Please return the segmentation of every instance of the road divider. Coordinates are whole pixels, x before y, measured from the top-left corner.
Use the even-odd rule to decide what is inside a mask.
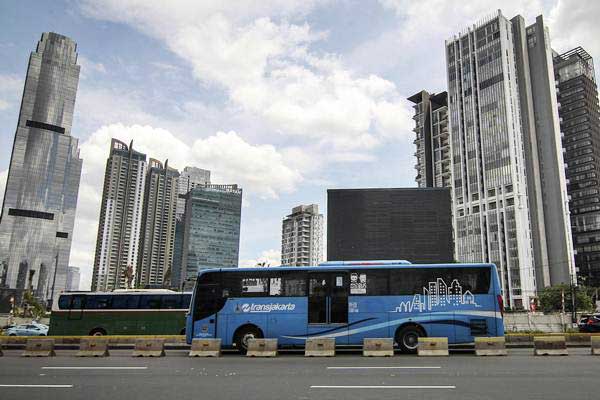
[[[165,356],[164,345],[166,340],[162,339],[142,339],[144,338],[135,340],[135,346],[134,350],[132,354],[133,357],[161,357]]]
[[[249,339],[248,342],[247,357],[276,357],[278,353],[277,354],[277,350],[278,344],[277,339]]]
[[[51,357],[56,355],[54,349],[55,344],[54,339],[48,338],[31,338],[27,339],[25,351],[22,353],[22,357]]]
[[[475,337],[475,352],[477,356],[507,356],[507,351],[504,337]]]
[[[221,353],[221,339],[193,339],[191,347],[189,354],[190,357],[220,357]]]
[[[419,337],[417,350],[418,356],[449,356],[448,343],[448,337]]]
[[[568,351],[566,345],[566,340],[564,336],[539,336],[534,338],[534,355],[539,356],[543,355],[546,356],[568,355]]]
[[[109,356],[108,343],[108,339],[104,338],[96,337],[92,337],[88,338],[81,338],[80,343],[80,348],[76,355],[78,357],[105,357]]]
[[[387,357],[394,356],[393,338],[365,338],[363,341],[363,356],[370,357]]]
[[[305,342],[305,357],[331,357],[335,356],[335,338],[307,338]]]

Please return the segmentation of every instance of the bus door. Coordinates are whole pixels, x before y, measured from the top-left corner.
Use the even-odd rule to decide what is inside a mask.
[[[196,300],[196,308],[194,318],[194,337],[205,338],[209,338],[216,337],[217,333],[218,313],[223,306],[224,301],[222,296],[221,287],[219,284],[199,284],[195,293],[198,298]]]
[[[83,315],[83,310],[85,295],[72,295],[68,315],[68,320],[81,320]]]
[[[336,344],[348,344],[347,332],[348,316],[348,291],[349,285],[348,274],[345,270],[339,272],[319,272],[309,273],[308,310],[308,334],[311,336],[317,336],[336,335]]]

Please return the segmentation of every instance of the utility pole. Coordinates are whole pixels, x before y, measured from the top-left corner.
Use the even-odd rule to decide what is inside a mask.
[[[51,290],[51,296],[49,302],[50,303],[49,305],[51,308],[54,296],[55,286],[56,279],[58,266],[58,260],[59,254],[58,250],[57,250],[55,258],[55,265]]]

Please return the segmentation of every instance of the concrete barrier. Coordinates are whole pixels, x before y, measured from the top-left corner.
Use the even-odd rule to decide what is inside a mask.
[[[335,356],[335,338],[307,338],[305,342],[305,357],[331,357]]]
[[[448,345],[448,338],[444,337],[418,337],[418,346],[417,350],[418,356],[449,356]]]
[[[504,337],[475,337],[475,352],[477,356],[506,356],[507,354],[505,339]]]
[[[27,339],[25,351],[22,354],[23,357],[51,357],[56,355],[54,349],[55,342],[54,339],[44,338],[42,339],[38,338],[32,339]]]
[[[145,339],[136,339],[135,343],[135,347],[132,356],[135,357],[160,357],[165,356],[164,346],[165,340],[163,339]]]
[[[599,355],[600,357],[600,336],[592,336],[590,337],[591,347],[591,354],[594,355]]]
[[[193,339],[189,356],[192,357],[220,357],[221,353],[221,339]]]
[[[278,344],[277,339],[249,339],[248,344],[247,357],[277,357],[277,348]]]
[[[537,337],[534,337],[534,355],[538,356],[543,355],[568,355],[568,351],[566,345],[566,340],[564,336],[541,336]]]
[[[394,356],[393,338],[365,338],[363,341],[363,356],[372,357],[381,357]]]
[[[108,339],[95,337],[88,338],[80,338],[80,348],[76,355],[78,357],[104,357],[109,356],[108,343]]]

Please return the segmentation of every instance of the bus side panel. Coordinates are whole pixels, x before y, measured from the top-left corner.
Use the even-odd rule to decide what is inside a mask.
[[[474,336],[495,336],[496,326],[496,308],[494,304],[496,300],[493,295],[475,295],[475,300],[476,306],[472,308],[461,307],[454,312],[455,320],[455,324],[454,328],[456,334],[455,343],[470,343],[474,341]]]
[[[388,337],[388,311],[392,304],[387,296],[351,296],[349,299],[349,325],[348,329],[349,333],[349,339],[348,344],[353,345],[362,345],[364,338],[384,338]]]
[[[307,310],[308,302],[306,297],[283,297],[276,300],[283,304],[294,304],[294,311],[272,311],[268,313],[268,317],[266,337],[271,338],[278,338],[278,345],[304,345],[307,332],[308,318]]]

